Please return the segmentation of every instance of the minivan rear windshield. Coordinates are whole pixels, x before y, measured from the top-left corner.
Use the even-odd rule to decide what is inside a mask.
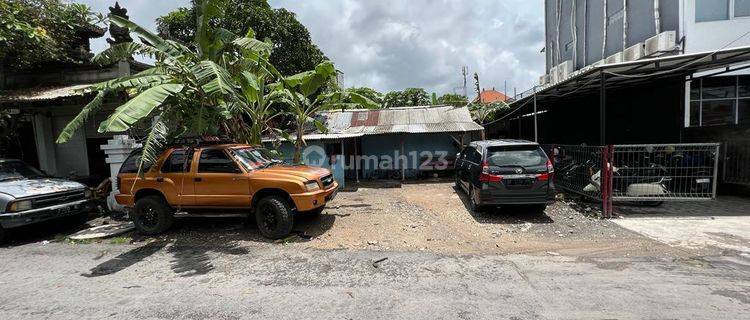
[[[520,166],[524,167],[539,166],[545,165],[547,161],[547,156],[541,148],[537,146],[510,146],[506,147],[490,147],[487,151],[487,161],[490,166],[497,166],[501,167],[506,166]]]

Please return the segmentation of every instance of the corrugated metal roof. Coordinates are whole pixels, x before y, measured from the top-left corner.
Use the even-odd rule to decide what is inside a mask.
[[[27,102],[52,100],[65,97],[80,96],[85,95],[82,90],[90,86],[90,84],[79,84],[77,85],[60,86],[52,87],[33,88],[14,90],[9,90],[0,92],[0,101],[5,102],[12,102],[16,101],[20,102],[29,101]]]
[[[467,107],[437,106],[421,106],[419,107],[408,107],[372,110],[354,110],[332,111],[321,113],[319,118],[325,122],[328,129],[328,133],[313,132],[305,135],[304,140],[321,140],[346,138],[394,133],[437,133],[482,131],[483,127],[473,121]],[[377,120],[376,124],[373,120]]]

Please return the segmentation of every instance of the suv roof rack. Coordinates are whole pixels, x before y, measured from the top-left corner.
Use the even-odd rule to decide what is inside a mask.
[[[227,144],[238,143],[235,141],[230,139],[211,136],[207,136],[203,137],[186,137],[174,139],[167,144],[169,146],[190,146],[197,147],[215,145],[223,144]]]

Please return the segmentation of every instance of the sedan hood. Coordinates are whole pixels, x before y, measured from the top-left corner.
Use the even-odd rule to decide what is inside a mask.
[[[300,181],[305,181],[318,179],[320,177],[330,174],[330,170],[323,168],[304,165],[277,165],[279,166],[274,166],[258,171],[267,174],[272,174],[278,176],[283,176],[294,177],[299,178]]]
[[[54,193],[82,189],[86,188],[83,184],[69,180],[48,178],[50,179],[43,178],[41,179],[24,179],[4,181],[0,182],[0,192],[16,198],[20,198]]]

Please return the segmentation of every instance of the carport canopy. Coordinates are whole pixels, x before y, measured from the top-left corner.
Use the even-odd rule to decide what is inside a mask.
[[[553,84],[542,86],[537,86],[520,94],[510,105],[512,110],[493,122],[530,114],[536,116],[536,103],[543,103],[574,94],[588,94],[599,91],[600,95],[600,141],[604,144],[606,104],[606,90],[655,82],[663,79],[683,76],[688,81],[750,68],[750,46],[745,46],[708,52],[704,52],[652,58],[620,63],[595,66],[588,66],[573,73],[569,78]],[[695,73],[707,73],[696,77]]]

